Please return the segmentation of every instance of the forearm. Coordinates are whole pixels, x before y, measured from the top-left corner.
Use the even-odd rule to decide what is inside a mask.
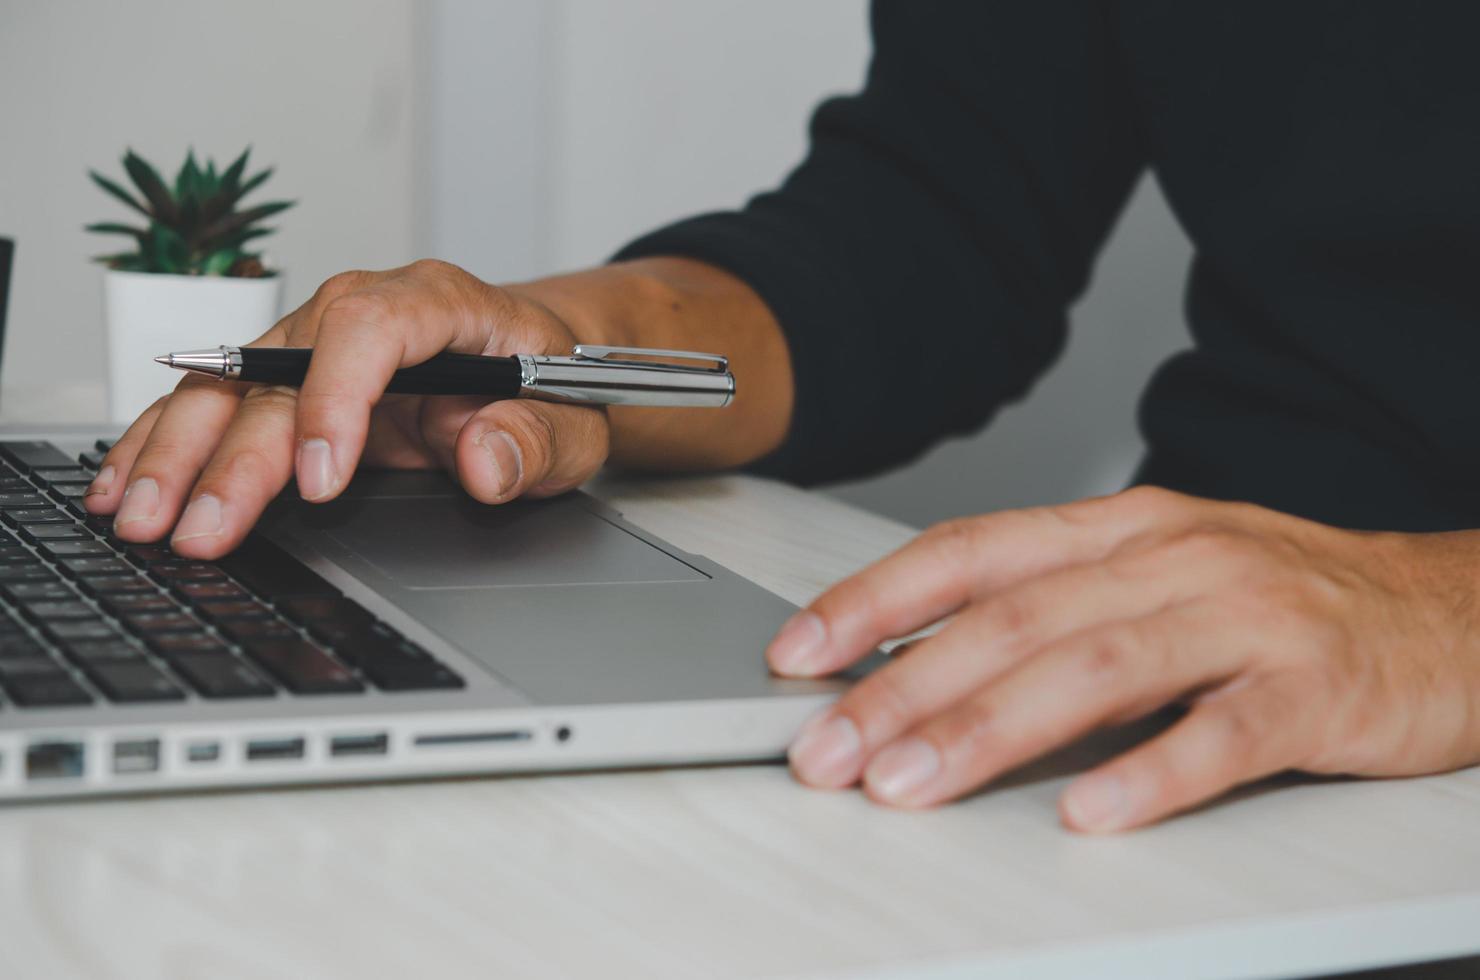
[[[738,385],[734,401],[723,410],[614,407],[608,409],[612,427],[612,461],[619,465],[667,470],[721,468],[739,465],[761,457],[779,445],[789,426],[793,399],[793,376],[786,342],[771,311],[744,282],[717,267],[681,258],[652,258],[621,263],[518,285],[512,291],[546,306],[567,324],[580,341],[596,344],[681,349],[719,353],[728,357]]]

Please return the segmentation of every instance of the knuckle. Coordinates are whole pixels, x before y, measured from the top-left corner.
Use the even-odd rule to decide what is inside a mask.
[[[1110,499],[1118,506],[1127,510],[1155,515],[1172,513],[1184,507],[1188,499],[1181,494],[1155,485],[1144,484],[1129,488],[1114,495]]]
[[[1088,641],[1079,659],[1078,669],[1088,683],[1094,686],[1111,686],[1124,679],[1136,666],[1136,649],[1123,630],[1107,630]]]
[[[461,268],[449,262],[437,258],[423,257],[412,262],[408,269],[414,275],[431,278],[453,278],[464,274]]]
[[[928,741],[935,743],[944,758],[973,755],[979,747],[990,743],[999,713],[996,707],[987,696],[979,696],[971,699],[951,711],[930,726],[931,732],[921,734]]]
[[[844,698],[840,711],[853,719],[861,731],[873,733],[878,737],[902,730],[913,720],[914,712],[908,686],[899,676],[900,671],[885,669],[870,675]]]
[[[260,414],[285,413],[291,415],[295,410],[299,397],[298,390],[287,386],[279,385],[258,385],[248,389],[243,396],[242,413],[250,416]]]
[[[558,450],[558,437],[556,427],[546,413],[524,406],[514,406],[518,410],[510,413],[506,427],[520,446],[525,458],[524,470],[527,477],[537,483],[551,466]]]
[[[371,274],[364,270],[347,270],[331,276],[322,283],[315,293],[315,299],[329,301],[352,291],[356,289],[371,278]]]
[[[381,291],[359,290],[336,297],[327,303],[321,316],[319,332],[336,331],[352,328],[377,327],[393,312],[391,300]]]
[[[954,518],[934,525],[925,532],[927,539],[931,541],[932,545],[945,559],[962,564],[968,562],[976,552],[980,536],[980,521],[973,518]]]
[[[1169,540],[1165,545],[1172,559],[1199,564],[1244,564],[1257,555],[1257,546],[1249,536],[1220,524],[1204,522],[1190,528]]]
[[[244,445],[236,448],[201,478],[201,484],[206,487],[232,487],[257,484],[276,475],[283,467],[276,455],[266,447],[258,445]]]
[[[1008,593],[988,601],[985,613],[987,631],[991,635],[997,635],[1011,640],[1020,641],[1028,637],[1039,620],[1035,605],[1020,593]]]

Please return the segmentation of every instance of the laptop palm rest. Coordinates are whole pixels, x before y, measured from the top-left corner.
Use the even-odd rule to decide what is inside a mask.
[[[486,507],[460,494],[454,497],[361,497],[314,507],[302,524],[322,530],[326,537],[407,590],[525,588],[541,586],[690,581],[706,577],[700,572],[584,508],[563,502]]]
[[[783,681],[768,675],[761,651],[793,608],[773,595],[698,558],[667,550],[634,533],[600,503],[579,492],[548,500],[491,506],[478,503],[435,473],[362,474],[340,500],[320,505],[291,504],[278,514],[270,535],[296,551],[317,553],[539,703],[636,702],[755,696],[816,687],[816,682]]]

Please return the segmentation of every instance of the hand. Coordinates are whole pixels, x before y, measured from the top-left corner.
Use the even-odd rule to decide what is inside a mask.
[[[385,272],[348,272],[328,279],[306,303],[249,346],[315,348],[302,390],[187,378],[140,416],[107,454],[84,501],[90,513],[115,515],[115,532],[126,541],[153,541],[174,529],[171,544],[181,555],[206,559],[220,556],[240,542],[263,510],[294,474],[303,499],[326,502],[339,494],[360,462],[403,468],[444,467],[476,498],[488,503],[555,494],[577,486],[595,472],[608,455],[609,435],[606,414],[599,409],[528,401],[487,402],[475,397],[382,396],[395,369],[420,362],[444,350],[479,354],[568,353],[577,341],[568,327],[546,307],[513,292],[492,286],[447,263],[424,261]]]
[[[953,521],[931,529],[894,554],[830,589],[784,627],[767,653],[779,673],[809,676],[837,671],[879,644],[955,614],[938,634],[911,645],[806,726],[790,751],[793,770],[806,784],[838,788],[858,783],[877,801],[909,808],[951,800],[1096,727],[1132,720],[1178,700],[1191,708],[1172,728],[1074,781],[1060,800],[1061,819],[1072,829],[1096,832],[1130,829],[1195,805],[1242,783],[1291,768],[1313,773],[1394,776],[1435,772],[1480,763],[1480,537],[1471,532],[1413,535],[1346,532],[1249,505],[1216,503],[1141,487],[1106,499]]]

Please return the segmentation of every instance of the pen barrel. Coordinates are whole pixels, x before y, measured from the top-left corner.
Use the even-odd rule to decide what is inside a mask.
[[[419,364],[396,370],[385,389],[386,393],[429,395],[466,395],[486,397],[492,400],[517,398],[520,393],[521,374],[518,361],[511,357],[442,353]],[[240,380],[256,383],[301,386],[306,376],[311,348],[256,348],[241,348]]]
[[[486,397],[491,400],[512,399],[520,395],[521,375],[518,361],[512,357],[443,353],[419,364],[397,370],[385,390],[389,393],[429,395],[462,395]]]

